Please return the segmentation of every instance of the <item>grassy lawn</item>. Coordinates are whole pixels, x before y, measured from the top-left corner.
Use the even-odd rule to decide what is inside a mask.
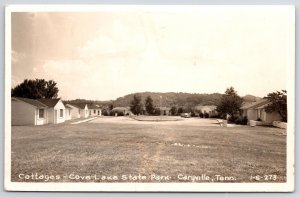
[[[76,125],[64,124],[40,126],[12,126],[12,181],[45,181],[41,179],[25,180],[20,178],[20,174],[59,175],[59,179],[53,179],[52,182],[68,181],[73,182],[95,182],[84,177],[76,180],[69,178],[70,174],[83,176],[96,175],[101,178],[103,176],[118,176],[117,182],[136,182],[137,180],[120,180],[123,175],[143,175],[147,176],[145,180],[138,180],[140,182],[188,182],[184,180],[179,180],[177,175],[187,175],[198,176],[204,174],[216,179],[215,175],[230,176],[235,179],[229,182],[255,182],[255,180],[249,180],[250,176],[276,175],[276,182],[286,182],[286,135],[280,135],[283,131],[282,129],[262,127],[234,127],[230,128],[214,127],[203,127],[183,125],[126,124],[98,123],[84,123]],[[170,176],[169,180],[156,180],[150,176]],[[111,182],[101,179],[96,182]],[[202,181],[196,182],[212,182],[217,180]],[[261,179],[259,182],[268,182]]]

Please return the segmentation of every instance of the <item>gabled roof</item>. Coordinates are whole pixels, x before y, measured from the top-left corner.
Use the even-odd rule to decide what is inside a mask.
[[[92,104],[88,104],[88,109],[101,109],[98,105]]]
[[[217,106],[213,105],[198,105],[194,108],[197,110],[205,110],[212,111],[216,110]]]
[[[33,99],[26,98],[16,97],[12,97],[12,101],[14,99],[21,101],[22,101],[29,104],[39,108],[47,108],[48,106],[44,104],[37,100]]]
[[[270,103],[269,100],[265,99],[262,99],[253,103],[249,104],[246,105],[241,107],[241,109],[254,109],[258,108],[262,106],[265,106]]]
[[[76,107],[81,109],[85,109],[86,104],[84,103],[67,103],[69,104]]]
[[[56,106],[55,105],[61,100],[59,99],[37,99],[38,101],[46,105],[47,106],[52,108]]]
[[[126,110],[129,111],[130,111],[130,108],[128,107],[116,107],[111,110],[115,111],[120,110],[121,111],[125,111],[123,110],[127,111]]]

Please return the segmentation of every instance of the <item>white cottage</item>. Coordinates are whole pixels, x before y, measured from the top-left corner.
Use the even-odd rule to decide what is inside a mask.
[[[47,119],[48,123],[58,124],[59,123],[65,122],[66,118],[65,107],[61,99],[38,99],[36,100],[42,103],[48,107],[47,110],[47,115],[48,113]]]
[[[71,120],[72,118],[72,113],[71,115],[72,109],[72,108],[66,105],[65,104],[65,108],[66,120]]]
[[[99,105],[91,104],[89,104],[88,107],[89,112],[89,116],[93,116],[92,117],[96,116],[100,116],[102,115],[102,111]]]
[[[271,113],[267,113],[265,110],[266,106],[267,106],[271,103],[266,99],[263,99],[256,102],[249,104],[246,105],[241,108],[243,112],[243,116],[246,116],[248,120],[255,120],[253,121],[259,120],[265,123],[266,124],[270,124],[274,121],[279,121],[282,119],[279,113],[275,112]]]
[[[68,106],[72,107],[73,109],[74,107],[77,108],[78,111],[77,111],[80,116],[80,118],[87,118],[89,115],[88,107],[87,104],[81,103],[68,103]],[[74,113],[75,115],[78,113]]]
[[[67,103],[69,104],[65,104],[65,107],[70,109],[70,119],[75,119],[80,118],[80,108],[74,105]]]
[[[32,99],[16,97],[12,97],[11,100],[11,119],[12,125],[40,125],[47,124],[48,122],[48,115],[47,111],[48,107],[44,104],[36,100]]]

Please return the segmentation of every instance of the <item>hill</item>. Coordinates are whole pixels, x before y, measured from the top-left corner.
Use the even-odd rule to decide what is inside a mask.
[[[98,104],[102,106],[107,106],[112,104],[115,107],[129,107],[134,94],[139,94],[144,102],[147,96],[151,96],[152,99],[155,106],[159,106],[170,107],[174,106],[181,107],[194,107],[198,105],[217,105],[220,101],[222,94],[218,93],[208,94],[190,93],[186,93],[180,92],[179,93],[173,92],[168,92],[164,93],[158,92],[142,92],[138,93],[134,93],[130,94],[120,97],[115,100],[105,101],[98,101],[79,99],[69,101],[67,102],[84,103],[93,103]],[[261,98],[251,95],[247,95],[243,97],[245,103],[254,102]]]

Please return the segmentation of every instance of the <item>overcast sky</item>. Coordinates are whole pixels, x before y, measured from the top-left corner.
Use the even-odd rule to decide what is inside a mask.
[[[44,12],[18,13],[12,13],[12,86],[19,84],[25,79],[42,78],[48,80],[52,79],[58,83],[59,96],[65,99],[74,99],[78,98],[104,100],[114,99],[130,93],[147,91],[160,92],[223,93],[227,87],[233,86],[241,96],[250,94],[262,97],[269,93],[277,90],[286,89],[287,76],[286,72],[287,60],[291,56],[287,52],[287,39],[290,33],[290,17],[285,9],[262,7],[219,7],[210,8],[204,7],[196,11],[164,12],[145,11],[141,10],[117,12],[48,13]]]

